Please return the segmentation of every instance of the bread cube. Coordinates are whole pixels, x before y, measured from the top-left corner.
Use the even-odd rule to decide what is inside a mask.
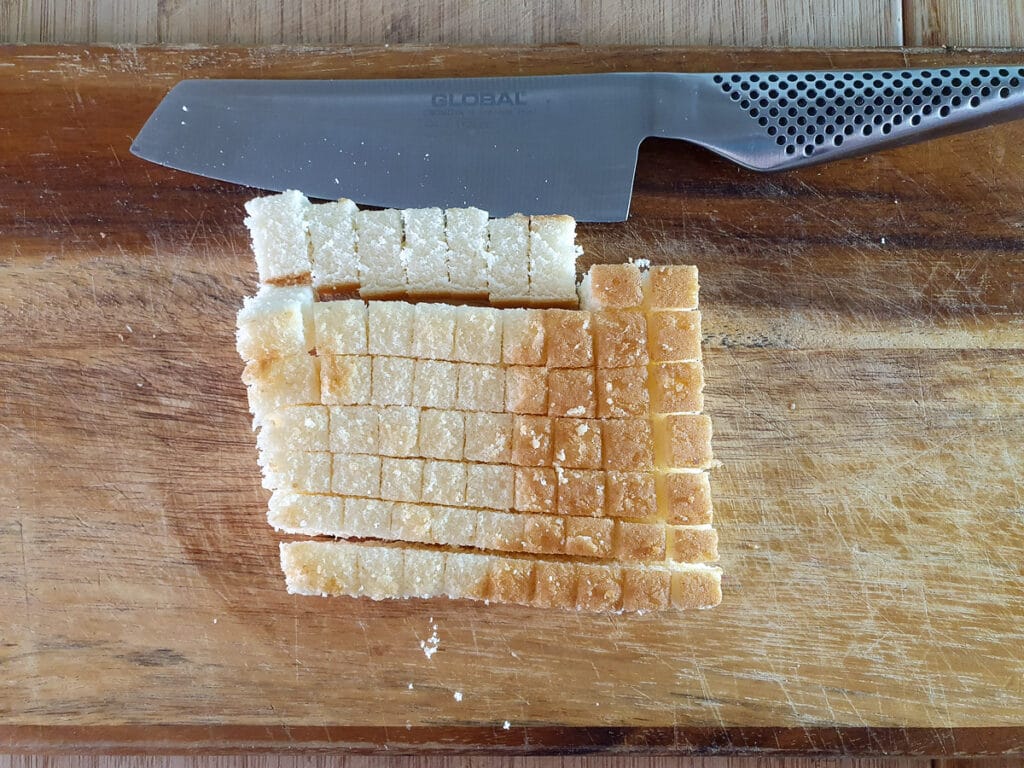
[[[647,368],[642,366],[624,368],[598,369],[596,375],[596,401],[598,415],[602,418],[620,418],[634,416],[647,416],[650,410],[649,394],[647,386]]]
[[[555,418],[554,423],[553,464],[572,469],[600,469],[602,465],[602,423],[593,419]]]
[[[480,512],[478,520],[476,548],[485,550],[502,551],[521,551],[523,544],[524,516],[516,513],[502,512]]]
[[[636,522],[625,520],[617,520],[615,527],[615,534],[614,555],[617,560],[624,561],[651,562],[660,562],[665,560],[666,552],[666,527],[661,523]]]
[[[416,503],[395,503],[392,509],[390,532],[388,538],[399,541],[422,543],[433,543],[432,534],[432,519],[429,507]]]
[[[507,365],[543,366],[546,362],[545,343],[545,312],[540,310],[514,309],[502,310],[502,360]]]
[[[356,237],[354,219],[357,207],[351,200],[342,199],[335,202],[312,205],[306,210],[306,220],[312,256],[312,282],[315,289],[349,289],[359,287],[359,262],[355,248]]]
[[[553,469],[546,467],[516,467],[514,474],[514,508],[521,512],[545,513],[550,514],[556,511],[556,475]]]
[[[376,409],[368,406],[331,406],[330,411],[330,432],[329,449],[334,453],[378,455],[379,451],[379,439],[378,418]]]
[[[367,304],[368,340],[368,350],[371,355],[386,355],[402,357],[413,357],[413,328],[415,313],[414,305],[405,302],[391,301],[372,301]]]
[[[312,494],[325,494],[331,492],[331,467],[332,461],[330,453],[322,452],[290,451],[269,456],[264,454],[263,472],[264,470],[263,487],[269,490],[286,489]]]
[[[667,468],[692,469],[705,469],[710,467],[713,461],[711,445],[712,429],[711,421],[706,415],[684,414],[673,414],[655,418],[655,454],[658,465]]]
[[[445,211],[445,233],[448,250],[447,271],[453,292],[474,296],[486,297],[488,288],[487,241],[488,212],[475,208],[450,208]]]
[[[529,295],[532,299],[569,306],[576,306],[578,301],[576,290],[576,257],[582,251],[575,246],[575,221],[572,217],[563,215],[531,216],[530,221],[529,258]]]
[[[445,594],[452,599],[468,599],[485,600],[488,596],[490,567],[493,560],[492,556],[470,553],[448,553],[444,578],[445,586]]]
[[[360,295],[369,298],[386,298],[404,294],[407,287],[407,276],[402,250],[403,230],[400,210],[360,210],[354,216],[359,263]]]
[[[582,611],[607,612],[620,610],[622,604],[621,571],[620,567],[616,565],[601,565],[584,563],[579,565],[578,572],[577,609]]]
[[[375,499],[357,498],[350,498],[345,500],[346,506],[346,523],[347,535],[352,537],[385,539],[389,538],[392,528],[392,516],[396,505],[392,502]]]
[[[574,556],[602,558],[611,556],[614,539],[614,521],[606,518],[568,517],[565,521],[566,534],[565,543],[565,554]]]
[[[622,569],[622,610],[629,612],[642,612],[663,610],[668,607],[670,592],[670,572],[666,570],[647,568],[628,567]]]
[[[697,308],[699,288],[697,267],[688,265],[664,265],[660,266],[652,266],[643,278],[643,284],[646,306],[650,309],[670,309],[691,310]]]
[[[556,466],[556,488],[558,513],[563,515],[600,517],[604,512],[604,472],[593,470],[566,470]]]
[[[722,598],[721,585],[721,570],[704,566],[703,568],[689,568],[682,570],[673,570],[671,574],[671,583],[670,600],[673,607],[679,609],[698,609],[714,607],[721,603]]]
[[[490,302],[496,305],[505,305],[519,303],[527,299],[529,295],[529,219],[520,213],[506,218],[493,219],[488,222],[488,290]]]
[[[421,499],[423,503],[451,506],[462,506],[465,502],[466,478],[466,464],[460,462],[428,460],[424,462],[421,495]]]
[[[458,363],[458,381],[456,393],[456,405],[459,410],[504,413],[504,385],[505,379],[503,369],[495,365],[485,365]]]
[[[284,450],[329,451],[329,426],[328,408],[321,406],[289,406],[270,413],[265,418],[257,439],[257,446],[263,451],[271,453]]]
[[[710,491],[709,477],[707,472],[671,472],[657,475],[658,497],[662,515],[668,523],[682,525],[706,525],[712,522],[713,512]]]
[[[675,562],[686,563],[700,563],[713,562],[719,560],[718,549],[718,532],[711,527],[691,527],[667,526],[668,559]]]
[[[470,547],[475,545],[477,534],[476,534],[479,518],[479,511],[439,506],[431,506],[432,520],[432,539],[441,544],[456,547]]]
[[[491,364],[495,365],[501,363],[502,337],[502,324],[500,311],[490,307],[479,307],[464,306],[456,308],[455,329],[453,359],[460,362]]]
[[[246,384],[250,409],[254,416],[254,426],[260,426],[268,414],[288,405],[317,404],[321,403],[320,370],[320,359],[304,354],[289,357],[255,360],[247,363],[242,375],[242,381]]]
[[[699,362],[683,362],[679,363],[661,363],[650,366],[650,388],[652,401],[651,405],[653,413],[697,413],[703,409],[703,388],[704,384],[702,367]]]
[[[314,303],[313,310],[316,349],[319,355],[360,354],[367,354],[367,307],[361,300],[344,300]]]
[[[541,416],[515,415],[513,421],[512,464],[519,466],[551,466],[553,459],[553,420],[548,417]]]
[[[465,416],[465,435],[464,456],[467,461],[473,462],[507,464],[511,457],[513,418],[511,414],[499,413],[471,413]]]
[[[447,553],[430,550],[410,549],[405,549],[404,586],[403,592],[406,597],[430,598],[439,596],[444,593],[444,575]]]
[[[412,295],[437,295],[448,294],[452,291],[448,273],[449,254],[445,236],[444,212],[439,208],[403,209],[404,246],[402,258],[405,264],[408,283],[408,292]]]
[[[593,418],[596,412],[595,391],[595,377],[593,369],[553,369],[549,371],[548,382],[548,413],[552,416],[563,416]]]
[[[702,356],[701,347],[701,313],[697,311],[652,311],[647,316],[649,358],[653,362],[670,362],[694,360],[700,360]]]
[[[421,497],[423,465],[423,459],[381,458],[381,487],[380,494],[381,498],[394,501],[419,502]]]
[[[653,518],[658,514],[655,477],[651,472],[626,472],[613,470],[605,473],[605,514],[610,517]]]
[[[412,355],[418,358],[429,360],[453,360],[456,318],[458,308],[447,304],[431,303],[417,303],[414,310]]]
[[[464,415],[457,411],[428,409],[420,412],[418,455],[423,457],[459,461],[463,459],[464,443]]]
[[[279,287],[263,285],[255,297],[246,297],[237,316],[236,348],[241,358],[246,361],[264,358],[306,354],[316,346],[312,317],[313,307],[312,290],[307,286]]]
[[[528,560],[521,560],[509,558],[494,558],[491,564],[489,578],[488,599],[495,602],[506,604],[528,605],[531,601],[533,589],[534,563]]]
[[[360,455],[334,454],[331,490],[338,495],[358,497],[377,497],[380,492],[380,478],[381,460],[378,456]]]
[[[338,536],[347,535],[344,525],[344,500],[334,496],[301,494],[292,490],[280,489],[273,492],[268,504],[268,523],[277,531],[296,534],[311,535],[325,534]]]
[[[373,357],[372,374],[372,387],[370,401],[373,405],[411,405],[413,390],[413,381],[415,361],[411,358],[393,357]]]
[[[270,283],[276,281],[291,281],[310,276],[311,264],[306,223],[306,214],[311,205],[302,193],[292,190],[279,194],[251,199],[244,205],[248,216],[243,221],[250,231],[253,250],[261,283]]]
[[[378,409],[379,437],[379,452],[382,456],[397,457],[413,457],[418,456],[418,432],[420,411],[416,408],[400,406],[391,406]]]
[[[547,366],[554,368],[591,368],[594,364],[594,349],[592,333],[592,316],[590,312],[577,310],[552,309],[543,311]]]
[[[335,405],[351,405],[366,404],[370,402],[372,369],[370,356],[365,355],[337,355],[320,357],[321,398],[324,404]]]
[[[514,487],[513,469],[509,466],[474,464],[468,464],[467,471],[466,504],[472,507],[501,510],[509,510],[513,509]]]
[[[364,546],[359,549],[358,560],[358,569],[362,590],[362,595],[374,600],[393,599],[398,597],[402,594],[404,579],[404,549],[397,547]]]
[[[505,408],[509,413],[532,414],[548,414],[548,402],[547,369],[540,366],[511,366],[505,369],[506,380],[505,387]]]
[[[279,547],[282,569],[285,575],[288,594],[317,595],[347,595],[354,596],[359,594],[358,549],[355,545],[339,542],[302,541],[298,542],[282,542]]]
[[[623,309],[640,307],[643,298],[640,271],[636,264],[627,263],[623,264],[598,264],[592,265],[583,280],[579,291],[582,308],[588,310]]]
[[[420,407],[439,408],[451,409],[455,406],[458,381],[458,370],[455,363],[432,360],[416,360],[414,366],[414,376],[412,404]]]
[[[650,425],[646,419],[614,419],[603,422],[604,454],[603,466],[608,469],[619,470],[645,470],[653,467],[654,453],[654,444]]]
[[[532,553],[547,554],[563,554],[565,544],[565,519],[554,515],[525,515],[523,529],[523,551]]]
[[[576,609],[576,595],[578,583],[577,574],[578,564],[568,562],[548,562],[540,561],[535,564],[535,589],[532,602],[533,606],[541,608],[552,608],[565,610]]]
[[[646,365],[648,361],[646,320],[644,314],[638,311],[624,310],[607,310],[593,314],[593,329],[596,361],[599,368],[617,368]]]

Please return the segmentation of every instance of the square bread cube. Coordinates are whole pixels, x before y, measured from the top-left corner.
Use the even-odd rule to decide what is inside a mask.
[[[432,550],[405,549],[404,592],[406,597],[430,598],[439,596],[444,593],[444,574],[446,562],[446,553]]]
[[[331,453],[322,452],[290,451],[272,456],[264,455],[264,469],[263,487],[269,490],[285,489],[311,494],[325,494],[331,492]]]
[[[368,406],[331,406],[330,411],[330,434],[329,449],[334,453],[378,455],[379,451],[379,433],[376,409]]]
[[[418,454],[422,457],[461,461],[464,453],[464,415],[459,411],[426,409],[420,413]]]
[[[344,525],[344,500],[336,496],[303,494],[290,490],[280,489],[273,491],[268,504],[268,522],[276,531],[307,535],[327,534],[340,536],[347,535]]]
[[[612,470],[605,473],[605,514],[610,517],[653,518],[658,514],[655,476],[649,472],[625,472]]]
[[[544,366],[546,362],[545,343],[545,312],[541,310],[527,309],[507,309],[502,311],[503,334],[502,339],[502,360],[507,365]]]
[[[596,470],[566,470],[556,466],[557,502],[557,510],[560,515],[601,517],[604,513],[604,473]]]
[[[505,391],[505,408],[509,413],[532,414],[548,414],[548,372],[546,368],[539,366],[511,366],[505,369],[506,378]]]
[[[666,526],[662,523],[652,523],[617,520],[615,527],[615,535],[614,556],[621,561],[654,562],[661,562],[665,560],[666,552]]]
[[[449,254],[445,235],[444,212],[439,208],[403,209],[404,244],[402,257],[406,267],[409,295],[437,295],[448,294],[452,291],[448,273]]]
[[[306,225],[306,214],[311,205],[302,193],[292,190],[279,194],[251,199],[244,204],[248,216],[243,221],[250,231],[253,250],[261,283],[304,278],[311,273],[311,263]]]
[[[708,469],[713,461],[711,445],[712,427],[710,418],[705,415],[683,414],[674,414],[655,418],[654,422],[655,426],[655,450],[656,460],[660,467],[683,469]]]
[[[549,302],[575,306],[578,301],[576,290],[576,258],[580,251],[575,244],[575,221],[572,217],[564,215],[532,216],[530,220],[529,257],[529,297]]]
[[[514,475],[514,508],[521,512],[545,513],[550,514],[556,512],[556,475],[553,469],[546,467],[516,467]]]
[[[582,611],[607,612],[620,610],[622,602],[621,575],[621,568],[616,565],[601,565],[584,563],[579,565],[578,576],[577,609]]]
[[[718,561],[718,532],[710,527],[703,528],[667,526],[668,554],[668,559],[675,562],[684,563],[701,563]]]
[[[364,546],[359,549],[358,560],[358,572],[362,587],[362,596],[376,600],[395,598],[402,594],[404,578],[404,549],[397,547]]]
[[[578,581],[577,576],[578,564],[567,562],[548,562],[540,561],[535,564],[535,590],[531,605],[541,608],[552,608],[566,610],[575,609]]]
[[[523,551],[540,554],[563,554],[565,545],[565,519],[554,515],[525,515],[523,529]]]
[[[370,402],[372,374],[371,359],[368,355],[336,355],[320,357],[320,376],[321,396],[324,404],[335,405],[351,405],[366,404]]]
[[[676,309],[689,310],[697,308],[699,288],[697,267],[688,265],[664,265],[651,267],[644,277],[645,304],[651,309]]]
[[[432,518],[432,539],[441,544],[456,547],[470,547],[475,545],[479,514],[478,510],[461,509],[442,506],[432,506],[431,510]]]
[[[400,210],[362,210],[355,213],[356,247],[359,260],[360,294],[364,297],[392,297],[404,294],[407,288],[407,276],[402,250],[403,230]]]
[[[410,502],[419,502],[421,497],[423,466],[423,459],[381,458],[381,487],[380,494],[383,499]]]
[[[508,558],[494,558],[491,563],[488,593],[488,599],[495,602],[507,604],[529,605],[531,600],[533,590],[534,566],[533,561]]]
[[[357,207],[351,200],[341,199],[333,202],[311,205],[306,212],[306,220],[312,256],[312,282],[315,289],[351,289],[359,286],[359,262],[355,249],[356,237],[354,219]]]
[[[318,302],[313,305],[313,313],[317,352],[320,356],[333,355],[367,354],[367,307],[361,300],[343,300],[339,301]]]
[[[646,419],[616,419],[603,422],[604,454],[603,466],[607,469],[620,470],[645,470],[653,467],[654,455],[654,443],[650,425]]]
[[[613,548],[614,536],[614,520],[605,518],[570,517],[565,519],[566,532],[565,547],[565,554],[574,556],[589,557],[610,557]]]
[[[513,509],[514,489],[513,468],[509,466],[474,464],[468,464],[467,471],[466,504],[472,507],[501,510],[509,510]]]
[[[415,361],[411,358],[393,357],[372,357],[372,384],[370,402],[374,405],[410,405],[412,400]]]
[[[592,316],[590,312],[577,310],[551,309],[543,311],[547,366],[553,368],[591,368],[594,364],[594,346],[592,334]]]
[[[487,248],[488,234],[487,235],[488,213],[480,209],[471,208],[450,208],[445,211],[445,233],[448,250],[448,274],[453,292],[470,295],[486,297],[488,281]]]
[[[595,353],[598,368],[617,368],[646,365],[648,361],[646,320],[644,314],[638,311],[624,310],[607,310],[593,314],[593,326]]]
[[[424,503],[451,506],[461,506],[465,503],[466,477],[466,464],[460,462],[428,460],[424,462],[422,484],[421,499]]]
[[[524,301],[529,295],[529,219],[520,213],[506,218],[491,219],[488,223],[488,248],[486,256],[488,263],[488,290],[490,302],[495,305],[512,304]]]
[[[596,419],[555,418],[554,422],[553,465],[573,469],[600,469],[602,465],[602,424]]]
[[[667,311],[651,311],[647,316],[649,357],[652,362],[669,362],[693,360],[700,360],[702,356],[701,347],[701,313],[697,311]]]
[[[333,542],[301,541],[297,542],[281,542],[280,549],[281,567],[285,574],[288,594],[317,595],[359,595],[359,588],[357,548],[351,545]]]
[[[357,498],[348,498],[346,502],[346,523],[347,535],[352,537],[385,539],[389,538],[392,527],[392,518],[394,509],[396,505],[392,502],[375,499]]]
[[[666,609],[669,605],[670,587],[670,571],[651,568],[623,568],[622,577],[622,610],[629,612],[638,612],[657,611]]]
[[[418,408],[402,406],[390,406],[378,409],[379,437],[379,452],[382,456],[397,457],[413,457],[418,456],[418,433],[420,412]]]
[[[581,304],[584,309],[593,310],[636,308],[640,306],[643,298],[640,269],[637,265],[630,263],[623,264],[596,264],[591,266],[580,287]]]
[[[476,548],[484,550],[505,551],[521,551],[523,544],[524,516],[517,513],[481,511],[478,519]]]
[[[306,354],[315,347],[315,335],[313,325],[313,294],[309,286],[278,287],[271,286],[262,286],[255,297],[245,297],[242,308],[237,315],[236,348],[241,358],[247,361],[264,358]]]
[[[413,328],[415,313],[414,305],[405,302],[393,301],[372,301],[367,304],[368,348],[370,355],[387,355],[401,357],[413,357]]]
[[[502,320],[500,310],[489,307],[460,306],[456,308],[456,312],[453,359],[460,362],[498,365],[501,361],[502,339]]]
[[[548,382],[548,413],[552,416],[563,416],[593,418],[596,412],[595,391],[595,377],[593,369],[553,369],[549,371]]]
[[[683,362],[679,363],[660,363],[650,366],[650,384],[652,413],[697,413],[703,409],[703,388],[704,384],[702,366],[700,362]]]
[[[671,579],[670,601],[673,607],[679,609],[698,609],[714,607],[720,604],[722,599],[720,570],[708,567],[672,570]]]
[[[458,383],[458,369],[455,363],[433,360],[416,360],[414,366],[414,379],[412,401],[413,405],[431,408],[454,408]]]
[[[284,450],[321,451],[329,451],[329,424],[328,409],[323,406],[289,406],[267,414],[257,437],[257,445],[261,450],[273,453]]]
[[[331,490],[338,495],[358,497],[377,497],[380,492],[380,478],[381,460],[378,456],[334,454]]]
[[[414,357],[429,360],[453,360],[456,318],[458,308],[448,304],[420,302],[415,305],[413,327],[413,344],[412,353]]]
[[[242,382],[246,385],[250,409],[254,416],[254,426],[259,426],[268,414],[288,405],[321,404],[320,359],[304,354],[290,357],[255,360],[246,364],[242,376]]]
[[[551,466],[553,459],[553,419],[542,416],[516,415],[513,420],[512,464],[519,466]]]
[[[495,559],[491,556],[472,553],[448,553],[445,572],[445,594],[452,599],[470,599],[483,600],[488,598],[491,562]]]
[[[657,476],[658,497],[662,515],[668,523],[682,525],[704,525],[712,523],[713,511],[710,491],[709,476],[707,472],[669,472]]]
[[[432,534],[432,519],[429,507],[416,503],[405,503],[397,502],[392,508],[390,532],[388,538],[393,540],[420,543],[433,543]]]
[[[504,390],[505,376],[501,366],[458,363],[458,381],[456,395],[456,405],[459,410],[504,413]]]
[[[647,386],[647,378],[648,372],[645,366],[598,369],[596,375],[596,395],[598,416],[604,419],[637,416],[647,416],[650,410],[649,394]]]
[[[474,462],[508,464],[511,457],[513,418],[511,414],[501,413],[478,413],[466,413],[464,457],[468,461]]]

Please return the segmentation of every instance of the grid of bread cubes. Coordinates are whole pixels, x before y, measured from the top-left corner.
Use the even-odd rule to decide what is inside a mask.
[[[357,541],[352,545],[319,541],[282,547],[283,564],[295,591],[392,597],[441,595],[591,610],[651,610],[669,607],[702,607],[718,602],[717,570],[701,565],[718,559],[707,478],[711,425],[703,411],[696,270],[686,267],[656,267],[645,273],[628,264],[593,266],[580,287],[586,309],[528,309],[369,299],[314,301],[310,286],[266,287],[239,316],[239,350],[248,361],[245,377],[256,422],[265,486],[272,490],[269,521],[281,531]],[[344,232],[338,207],[352,220],[357,211],[344,203],[306,207],[304,222],[335,216],[318,234],[311,224],[313,285],[359,287],[363,295],[486,295],[504,303],[529,303],[530,287],[475,248],[436,247],[446,219],[473,223],[485,243],[499,237],[525,251],[535,229],[523,216],[488,221],[484,213],[445,215],[439,210],[364,212],[389,216],[385,230],[353,227],[349,240],[371,231],[376,250],[363,248],[362,261],[377,256],[373,278],[341,264],[318,251],[318,241]],[[575,254],[571,227],[568,251],[548,258],[558,275],[557,261],[571,264],[571,290],[551,280],[533,303],[571,303],[575,298]],[[404,254],[405,272],[390,267],[398,247],[419,252]],[[414,276],[411,264],[434,258],[433,268]],[[456,286],[444,258],[464,268]],[[464,267],[478,256],[471,275]],[[493,280],[502,296],[487,290]]]

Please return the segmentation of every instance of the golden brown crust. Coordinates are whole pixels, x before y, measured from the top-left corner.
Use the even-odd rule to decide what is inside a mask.
[[[703,525],[712,523],[713,510],[711,500],[708,473],[668,473],[658,476],[658,498],[663,499],[665,504],[664,515],[667,523],[682,525]]]
[[[616,368],[647,365],[648,360],[646,319],[642,312],[628,310],[605,310],[593,314],[593,325],[595,356],[599,368]]]
[[[665,362],[695,360],[701,359],[701,313],[697,311],[668,311],[653,311],[647,315],[648,327],[648,346],[649,354],[651,362]]]
[[[651,267],[647,275],[645,287],[645,302],[650,309],[693,309],[697,308],[699,286],[697,267],[688,265],[664,265]]]

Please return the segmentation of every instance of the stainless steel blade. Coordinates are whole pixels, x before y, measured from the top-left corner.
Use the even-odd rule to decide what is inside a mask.
[[[1024,68],[963,68],[950,70],[722,73],[718,74],[637,73],[499,78],[313,81],[247,80],[198,80],[179,83],[152,114],[131,148],[136,155],[163,165],[219,179],[272,190],[299,189],[308,196],[327,199],[345,196],[363,204],[397,208],[475,205],[495,214],[565,212],[585,221],[618,221],[628,214],[639,142],[650,135],[688,140],[755,170],[782,170],[853,155],[1024,116]]]

